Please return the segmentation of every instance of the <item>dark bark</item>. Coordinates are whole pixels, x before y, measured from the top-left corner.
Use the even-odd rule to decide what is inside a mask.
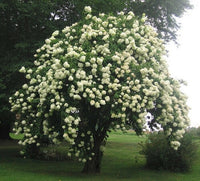
[[[101,167],[101,161],[103,156],[103,152],[100,149],[102,143],[101,140],[95,140],[94,151],[95,155],[93,156],[92,160],[89,160],[86,162],[82,171],[84,173],[100,173]]]
[[[101,163],[103,155],[103,151],[101,151],[101,146],[105,146],[106,141],[105,143],[107,136],[108,138],[108,133],[110,125],[113,120],[111,119],[110,118],[110,112],[107,111],[111,109],[111,105],[107,105],[102,107],[98,109],[89,105],[87,105],[87,102],[83,101],[82,102],[81,108],[79,114],[81,118],[82,121],[80,125],[80,131],[81,129],[83,133],[85,129],[86,130],[90,130],[92,132],[93,138],[93,145],[91,149],[91,151],[95,154],[92,158],[92,160],[87,160],[82,171],[84,173],[90,174],[95,173],[100,173],[101,169]]]

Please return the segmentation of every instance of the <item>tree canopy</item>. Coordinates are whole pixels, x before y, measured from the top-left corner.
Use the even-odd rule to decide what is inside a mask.
[[[0,123],[0,132],[7,130],[7,138],[9,131],[9,126],[6,125],[15,118],[9,113],[8,97],[26,81],[23,76],[17,72],[20,66],[33,66],[33,55],[36,49],[41,46],[46,38],[50,36],[51,33],[57,29],[61,30],[64,26],[73,24],[83,18],[82,14],[83,8],[87,5],[92,6],[94,15],[98,15],[99,12],[108,14],[111,13],[114,15],[121,11],[128,12],[133,10],[137,16],[142,16],[143,13],[146,13],[149,22],[153,27],[157,29],[159,36],[167,41],[176,40],[176,33],[178,26],[176,18],[181,16],[185,11],[191,7],[189,0],[170,0],[166,1],[162,0],[159,1],[155,0],[137,0],[133,1],[127,0],[106,0],[102,1],[94,0],[70,0],[66,1],[60,0],[47,0],[43,1],[37,0],[2,0],[0,3],[0,25],[1,29],[0,34],[0,70],[1,74],[0,81]],[[4,125],[2,128],[2,122]]]
[[[93,11],[97,14],[100,12],[107,13],[112,13],[116,15],[119,11],[123,11],[127,13],[132,10],[136,15],[141,17],[144,12],[148,18],[148,23],[149,23],[155,28],[159,35],[159,37],[165,40],[165,42],[174,41],[176,42],[177,38],[177,30],[179,29],[180,25],[178,22],[178,18],[180,18],[187,10],[192,8],[192,5],[191,5],[189,0],[166,0],[168,1],[162,0],[107,0],[101,1],[95,0],[83,0],[79,1],[74,1],[74,8],[75,14],[79,17],[81,17],[81,13],[84,7],[84,6],[88,5],[92,7]]]
[[[19,71],[26,74],[27,83],[9,99],[12,106],[12,111],[22,116],[16,120],[14,131],[18,133],[24,132],[24,139],[18,142],[26,147],[31,145],[38,148],[42,146],[44,137],[55,144],[64,138],[70,145],[68,156],[75,155],[80,161],[85,163],[83,172],[99,172],[101,159],[103,154],[102,147],[108,136],[108,132],[113,129],[119,129],[126,130],[127,126],[135,130],[137,134],[142,134],[144,130],[146,121],[145,117],[149,111],[153,115],[153,119],[149,123],[150,127],[155,127],[159,125],[163,128],[170,141],[171,146],[176,150],[180,145],[179,140],[185,132],[184,129],[188,126],[189,122],[187,115],[188,109],[185,95],[179,90],[180,84],[169,75],[165,60],[162,58],[165,53],[163,41],[158,38],[158,35],[153,28],[145,23],[146,19],[144,15],[140,18],[136,17],[133,12],[126,13],[120,11],[117,16],[107,15],[101,12],[97,17],[91,14],[92,8],[86,5],[85,10],[85,18],[78,22],[66,27],[61,31],[54,31],[50,38],[46,39],[44,45],[36,51],[34,65],[32,68],[23,66]]]

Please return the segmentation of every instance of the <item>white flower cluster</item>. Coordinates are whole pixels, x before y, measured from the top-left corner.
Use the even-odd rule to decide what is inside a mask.
[[[138,20],[132,12],[125,15],[121,12],[117,17],[100,14],[99,17],[92,16],[90,7],[85,7],[86,15],[85,22],[76,23],[63,29],[62,32],[55,31],[50,38],[46,40],[44,45],[37,51],[35,63],[35,68],[31,69],[21,68],[20,72],[25,73],[29,83],[23,85],[21,90],[17,91],[10,100],[12,107],[12,111],[21,114],[21,119],[16,120],[14,131],[17,133],[24,132],[24,139],[19,143],[23,145],[34,144],[41,145],[41,135],[45,135],[55,143],[59,141],[59,136],[61,136],[72,145],[72,149],[70,149],[69,156],[73,153],[83,162],[91,160],[95,153],[93,152],[94,140],[97,131],[106,129],[104,125],[108,126],[107,129],[118,128],[125,130],[125,123],[131,124],[137,133],[141,133],[145,124],[145,117],[148,112],[155,113],[156,122],[160,124],[171,138],[171,145],[177,148],[179,145],[177,140],[181,138],[189,122],[187,117],[188,109],[186,105],[186,97],[180,92],[178,82],[169,77],[166,64],[162,57],[165,53],[162,41],[157,38],[157,35],[153,28],[145,24],[145,16]],[[79,110],[76,114],[74,110]]]

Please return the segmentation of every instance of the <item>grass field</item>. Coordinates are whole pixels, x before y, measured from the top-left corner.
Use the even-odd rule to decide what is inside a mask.
[[[44,161],[38,160],[24,159],[18,156],[20,148],[16,143],[16,141],[0,141],[0,181],[71,181],[75,180],[82,181],[80,180],[89,181],[149,181],[200,181],[200,150],[199,148],[198,157],[194,164],[192,171],[188,173],[176,173],[165,171],[157,171],[149,170],[144,168],[145,162],[144,157],[139,154],[139,147],[138,142],[145,141],[145,137],[138,137],[132,133],[122,134],[118,132],[114,133],[111,133],[106,146],[104,157],[102,163],[102,169],[101,174],[87,175],[80,173],[83,165],[78,162],[67,160],[69,161]],[[197,141],[200,143],[200,140]]]

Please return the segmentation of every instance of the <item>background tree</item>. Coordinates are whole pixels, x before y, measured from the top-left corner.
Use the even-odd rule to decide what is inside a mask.
[[[171,41],[171,40],[176,42],[177,36],[177,31],[180,27],[180,25],[178,22],[178,18],[180,18],[187,10],[192,8],[192,5],[191,5],[189,0],[166,0],[168,1],[162,0],[137,0],[133,1],[128,1],[127,4],[127,11],[132,10],[136,15],[141,16],[142,12],[146,14],[148,18],[148,22],[154,27],[155,27],[158,33],[160,38],[164,39],[167,42]]]
[[[98,17],[91,14],[91,8],[87,6],[85,9],[86,14],[83,20],[70,26],[65,27],[62,31],[55,31],[50,38],[45,40],[45,44],[41,48],[37,49],[33,68],[29,68],[21,67],[20,72],[25,73],[28,80],[26,84],[10,98],[13,112],[21,114],[21,119],[16,121],[14,129],[16,133],[24,132],[24,139],[19,143],[27,147],[32,146],[38,148],[44,143],[40,140],[45,136],[55,144],[64,139],[71,145],[69,151],[69,156],[74,155],[85,164],[82,172],[99,172],[103,151],[102,149],[108,136],[108,132],[113,129],[118,129],[126,130],[126,124],[130,125],[138,134],[142,134],[146,121],[145,116],[149,112],[154,115],[153,123],[148,123],[153,127],[157,124],[161,125],[169,139],[171,146],[176,150],[180,145],[178,140],[182,137],[189,122],[187,115],[188,111],[184,94],[179,89],[180,83],[169,76],[166,64],[162,57],[165,53],[163,41],[158,38],[157,34],[151,26],[145,24],[146,17],[138,18],[131,12],[126,15],[122,12],[115,16],[106,15],[101,13]],[[22,153],[28,156],[26,150]]]
[[[23,65],[33,65],[33,55],[36,49],[43,44],[45,38],[51,35],[49,34],[56,29],[63,28],[67,24],[71,24],[73,20],[73,12],[70,11],[71,3],[67,1],[55,0],[40,1],[38,0],[2,0],[0,3],[0,25],[1,29],[0,34],[0,70],[1,74],[0,87],[0,138],[9,138],[9,133],[11,124],[14,120],[14,116],[10,112],[10,107],[8,101],[8,99],[14,91],[15,92],[25,81],[24,76],[20,74],[17,70]]]

